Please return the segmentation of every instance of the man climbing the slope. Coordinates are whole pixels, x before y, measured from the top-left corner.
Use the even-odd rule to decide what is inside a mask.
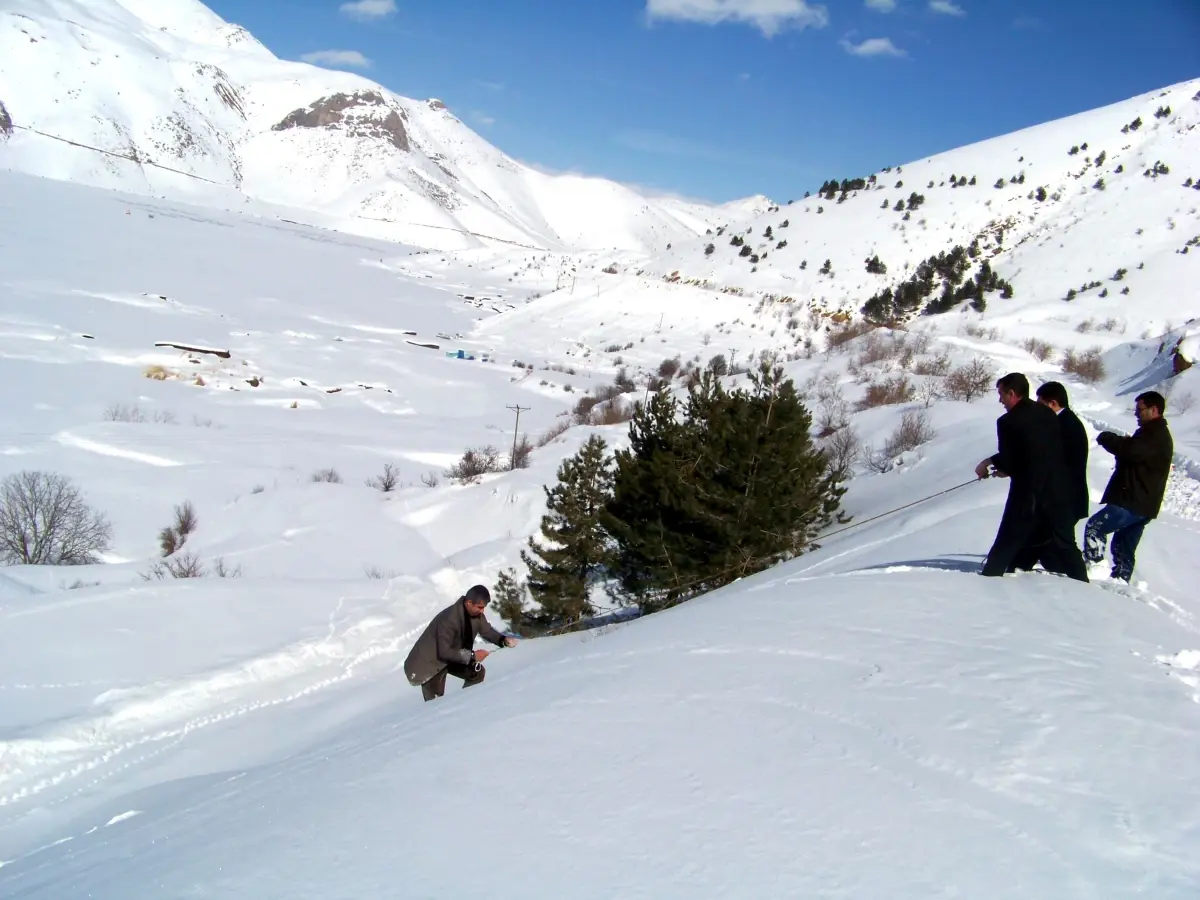
[[[1165,492],[1173,457],[1173,439],[1164,416],[1166,399],[1158,392],[1148,391],[1135,398],[1135,417],[1139,427],[1127,438],[1108,431],[1097,435],[1097,443],[1116,458],[1116,466],[1102,498],[1103,508],[1088,520],[1085,530],[1085,558],[1090,565],[1103,562],[1106,537],[1111,534],[1112,578],[1130,582],[1135,563],[1135,554],[1146,524],[1158,515]]]
[[[425,702],[444,695],[447,674],[464,680],[464,689],[482,682],[486,674],[482,662],[490,653],[485,649],[473,649],[476,637],[480,635],[499,647],[514,647],[518,641],[496,631],[483,615],[490,601],[490,593],[485,585],[475,585],[454,603],[437,614],[414,644],[403,667],[411,685],[421,687]]]
[[[994,578],[1009,572],[1027,547],[1032,547],[1032,564],[1039,561],[1047,571],[1086,582],[1088,578],[1083,558],[1072,533],[1071,511],[1066,490],[1066,471],[1060,427],[1050,408],[1030,400],[1028,379],[1021,373],[1010,373],[997,380],[997,395],[1006,412],[997,421],[998,452],[980,462],[975,471],[978,478],[986,478],[993,466],[997,476],[1011,478],[1006,505],[996,537],[979,574]]]

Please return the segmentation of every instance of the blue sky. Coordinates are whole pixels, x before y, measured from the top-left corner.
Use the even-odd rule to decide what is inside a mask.
[[[1200,0],[850,0],[425,0],[294,0],[285,4],[260,0],[205,0],[224,19],[245,25],[279,57],[333,60],[322,64],[357,71],[408,97],[444,99],[453,112],[505,152],[526,163],[608,177],[647,188],[720,202],[760,192],[782,202],[833,178],[851,177],[1200,76]]]

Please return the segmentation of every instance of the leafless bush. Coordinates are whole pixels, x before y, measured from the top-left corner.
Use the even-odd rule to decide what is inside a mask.
[[[598,426],[611,425],[629,421],[633,418],[634,404],[624,401],[618,397],[605,402],[595,407],[592,411],[588,423]]]
[[[679,370],[681,366],[681,361],[679,357],[668,359],[664,359],[660,364],[657,371],[660,378],[671,379]]]
[[[420,477],[423,484],[430,488],[436,488],[441,482],[436,472],[427,472]]]
[[[928,413],[923,409],[915,409],[904,412],[900,425],[887,439],[882,450],[878,451],[868,448],[862,455],[864,463],[870,470],[880,473],[890,471],[894,465],[895,459],[905,452],[913,450],[932,440],[937,434],[930,421]]]
[[[1170,403],[1175,413],[1183,414],[1189,412],[1195,405],[1195,397],[1191,392],[1187,392],[1178,396],[1171,395],[1170,399]]]
[[[1074,375],[1086,383],[1096,383],[1105,377],[1105,370],[1099,346],[1077,353],[1074,349],[1069,349],[1064,352],[1061,364],[1064,371]]]
[[[917,375],[943,377],[950,371],[951,361],[946,351],[942,349],[937,356],[925,357],[915,360],[912,367],[913,373]]]
[[[857,410],[863,410],[888,405],[903,403],[913,399],[916,393],[915,388],[904,375],[897,375],[880,382],[870,382],[867,386],[866,395],[857,403]]]
[[[393,492],[398,485],[400,473],[399,469],[392,463],[385,463],[382,473],[367,480],[366,484],[371,487],[375,488],[384,493]]]
[[[856,322],[849,321],[832,326],[826,337],[826,350],[832,352],[841,348],[850,341],[874,330],[876,326],[863,321]]]
[[[130,423],[142,423],[146,421],[145,415],[138,405],[113,404],[104,411],[104,419],[108,421]]]
[[[139,573],[143,581],[208,577],[210,575],[221,578],[236,578],[242,576],[242,569],[240,565],[230,569],[221,557],[213,561],[211,571],[207,570],[197,554],[190,552],[156,561],[146,573]]]
[[[478,481],[482,475],[498,471],[500,467],[499,462],[499,451],[494,447],[489,445],[482,448],[471,448],[465,451],[460,461],[452,466],[446,473],[448,477],[462,484],[468,484]]]
[[[1036,359],[1039,361],[1046,361],[1052,354],[1054,349],[1052,345],[1046,341],[1033,337],[1029,337],[1022,343],[1022,347]]]
[[[100,554],[107,550],[111,539],[111,526],[103,515],[89,507],[70,479],[58,474],[38,471],[23,471],[9,476],[0,487],[0,563],[39,565],[83,565],[98,562]]]
[[[190,500],[174,507],[174,517],[172,523],[162,529],[158,535],[162,557],[169,557],[182,547],[191,533],[195,530],[197,523],[196,513]]]
[[[388,580],[397,577],[397,573],[393,571],[385,572],[375,566],[369,566],[364,569],[365,576],[373,580]]]
[[[311,481],[315,483],[321,483],[342,484],[342,479],[340,474],[332,467],[314,472],[311,477]]]
[[[1091,332],[1095,327],[1095,321],[1089,318],[1078,323],[1075,329],[1077,333],[1085,334]]]
[[[821,441],[820,448],[826,457],[828,469],[841,481],[847,480],[851,476],[853,464],[861,452],[861,440],[852,427],[846,424]]]
[[[982,326],[973,324],[969,324],[964,327],[964,331],[968,336],[993,341],[1000,339],[1000,333],[999,329],[995,327],[985,328]]]
[[[819,435],[825,437],[841,429],[846,423],[849,413],[849,406],[839,385],[837,374],[827,373],[812,383],[811,389],[816,396],[818,408],[817,421]]]
[[[949,373],[944,382],[944,393],[949,399],[970,402],[977,397],[984,396],[993,386],[993,370],[982,358],[976,357],[971,363],[957,367]]]
[[[528,468],[534,447],[526,434],[522,434],[516,443],[513,450],[510,451],[508,469],[511,470]]]
[[[538,448],[544,447],[556,439],[564,433],[570,428],[572,423],[568,420],[564,419],[549,428],[537,441],[536,446]]]

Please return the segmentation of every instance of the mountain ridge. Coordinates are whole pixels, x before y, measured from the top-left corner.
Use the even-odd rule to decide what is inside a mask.
[[[770,200],[758,196],[716,206],[648,196],[613,181],[574,174],[550,175],[519,163],[470,130],[439,99],[421,101],[401,96],[360,75],[279,59],[243,27],[227,23],[197,0],[148,3],[141,0],[17,0],[0,17],[0,97],[15,128],[0,158],[0,166],[38,175],[216,205],[258,202],[334,217],[340,229],[446,251],[483,246],[480,235],[533,248],[560,251],[602,250],[653,251],[730,218],[768,208]],[[47,140],[45,133],[110,152],[111,157]],[[196,177],[186,178],[145,163],[156,163]]]

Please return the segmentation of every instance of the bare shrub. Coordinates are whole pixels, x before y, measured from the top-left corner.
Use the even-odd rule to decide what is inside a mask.
[[[826,337],[826,349],[831,352],[842,348],[846,343],[872,331],[877,327],[863,321],[848,321],[832,327]]]
[[[904,411],[900,424],[885,443],[884,452],[893,457],[914,449],[932,440],[937,434],[931,423],[928,414],[924,409]]]
[[[1022,343],[1022,347],[1036,359],[1039,361],[1046,361],[1052,354],[1054,349],[1052,345],[1046,341],[1033,337],[1029,337]]]
[[[397,573],[393,571],[385,572],[375,566],[369,566],[364,569],[365,576],[373,580],[388,580],[397,577]]]
[[[212,574],[220,578],[234,578],[241,577],[243,573],[242,567],[240,564],[232,568],[228,567],[223,558],[219,557],[213,561],[212,568]]]
[[[188,501],[174,507],[174,517],[172,523],[162,529],[159,534],[159,540],[162,557],[170,556],[183,546],[190,534],[194,532],[197,525],[197,518],[193,505]]]
[[[619,398],[614,398],[597,406],[593,409],[589,418],[589,424],[598,426],[613,425],[632,420],[635,405],[623,401]]]
[[[915,360],[912,367],[913,373],[917,375],[943,377],[950,371],[951,361],[947,352],[943,349],[938,355],[931,357],[923,357]]]
[[[820,448],[826,457],[828,469],[841,481],[848,480],[852,473],[852,468],[862,449],[861,440],[852,427],[846,425],[833,432],[820,443]]]
[[[846,424],[849,413],[849,406],[839,385],[837,375],[833,373],[828,373],[817,380],[813,388],[818,402],[817,426],[819,436],[825,437],[839,430]]]
[[[312,474],[311,481],[315,483],[322,483],[341,484],[342,480],[341,476],[334,468],[330,468],[318,470]]]
[[[491,473],[499,470],[499,451],[494,447],[489,445],[482,448],[471,448],[465,451],[461,459],[447,470],[448,477],[462,484],[468,484],[478,481],[482,475]]]
[[[862,455],[863,462],[872,472],[883,473],[889,471],[894,467],[895,461],[901,454],[915,449],[932,440],[937,434],[931,423],[927,411],[923,409],[915,409],[904,412],[900,424],[887,439],[881,452],[868,447]]]
[[[1095,383],[1103,379],[1106,373],[1099,347],[1094,347],[1081,352],[1069,348],[1064,352],[1061,364],[1064,371],[1074,375],[1086,383]]]
[[[221,578],[235,578],[243,576],[241,565],[230,569],[222,558],[214,559],[211,570],[206,569],[198,555],[192,552],[188,552],[156,561],[146,573],[139,573],[143,581],[209,577],[209,575]]]
[[[977,397],[984,396],[993,386],[993,369],[982,358],[976,357],[971,363],[954,368],[945,379],[943,390],[948,399],[970,402]]]
[[[570,428],[572,423],[568,420],[564,419],[549,428],[537,441],[536,446],[538,448],[544,447],[556,439],[564,433]]]
[[[526,434],[522,434],[510,452],[509,457],[508,469],[511,470],[528,468],[534,447],[530,440]]]
[[[1000,339],[1000,333],[999,329],[995,327],[985,328],[983,326],[972,324],[967,324],[963,330],[968,336],[993,341]]]
[[[1173,411],[1180,414],[1184,414],[1190,411],[1195,405],[1195,397],[1191,392],[1187,392],[1176,397],[1172,394],[1170,398],[1170,405],[1173,407]]]
[[[146,421],[145,415],[138,405],[114,404],[105,409],[103,416],[106,421],[129,423],[142,423]]]
[[[915,388],[904,375],[897,375],[880,382],[871,381],[867,386],[866,395],[857,403],[857,410],[863,410],[888,405],[903,403],[913,399],[916,393]]]
[[[39,471],[23,471],[9,476],[0,487],[0,563],[39,565],[84,565],[99,562],[99,554],[107,551],[111,538],[111,526],[104,515],[90,508],[69,478],[58,474]]]
[[[398,467],[391,463],[385,463],[382,473],[367,480],[366,484],[370,487],[375,488],[384,493],[393,492],[398,485],[400,473]]]
[[[861,345],[855,360],[856,365],[863,366],[879,362],[902,359],[906,356],[911,360],[912,351],[908,346],[907,336],[902,332],[895,332],[886,335],[880,330],[876,330],[869,333]]]
[[[681,367],[681,361],[679,357],[668,359],[664,359],[659,365],[657,372],[660,378],[669,379],[674,377]]]
[[[423,484],[430,488],[436,488],[441,482],[436,472],[427,472],[420,477]]]

